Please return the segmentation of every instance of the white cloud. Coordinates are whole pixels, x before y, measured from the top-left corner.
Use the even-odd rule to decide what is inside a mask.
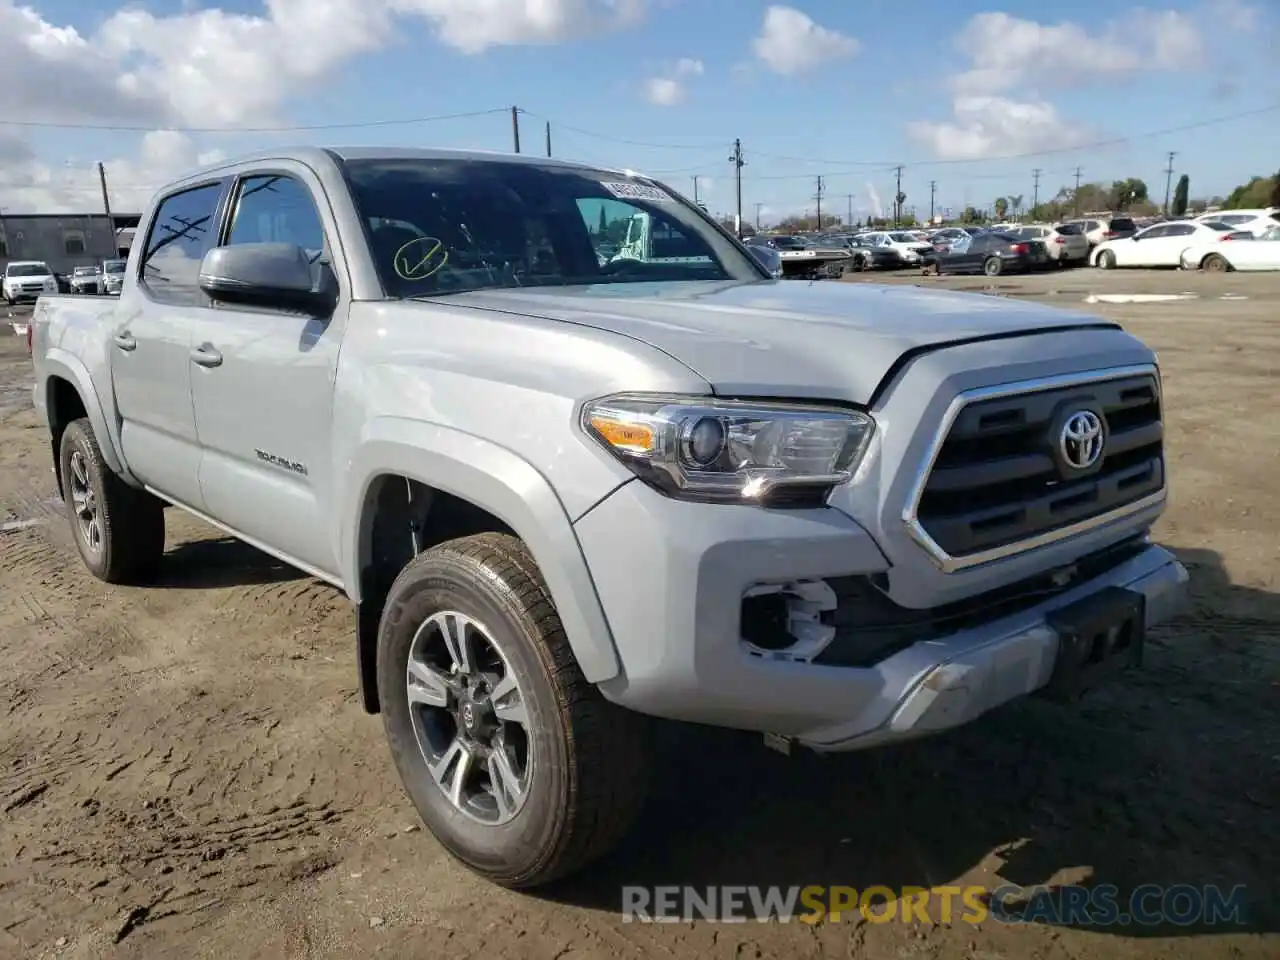
[[[33,212],[54,213],[97,211],[101,209],[101,188],[96,165],[57,165],[41,161],[22,139],[0,135],[0,198],[4,212],[17,214]],[[159,186],[198,167],[218,162],[224,157],[219,150],[201,150],[191,138],[175,131],[157,130],[142,135],[135,157],[104,160],[113,212],[140,213]]]
[[[642,18],[648,0],[264,0],[260,13],[247,14],[209,6],[161,16],[133,4],[122,6],[90,33],[44,20],[38,12],[13,0],[0,0],[0,115],[8,120],[42,123],[86,123],[160,129],[176,127],[217,128],[282,125],[281,113],[291,101],[309,94],[341,65],[397,42],[397,20],[414,19],[430,24],[441,42],[466,54],[478,54],[496,46],[552,44],[625,28]],[[3,198],[6,207],[23,208],[53,202],[52,186]],[[138,169],[155,170],[163,137],[141,144]],[[49,172],[27,160],[28,169],[8,170],[12,182],[40,182]]]
[[[1242,0],[1210,0],[1194,11],[1135,9],[1093,31],[1072,22],[1045,24],[997,12],[980,13],[969,20],[954,42],[968,64],[948,82],[953,93],[952,118],[941,122],[917,121],[907,124],[907,134],[943,159],[969,159],[1034,152],[1039,149],[1068,147],[1088,140],[1088,129],[1061,117],[1044,92],[1075,87],[1117,85],[1154,72],[1184,75],[1207,66],[1206,37],[1227,30],[1249,29],[1257,12]]]
[[[1024,102],[996,96],[961,96],[954,101],[952,120],[939,123],[918,121],[908,124],[907,131],[911,137],[926,146],[935,157],[954,160],[981,159],[985,157],[1027,153],[1047,147],[1064,148],[1087,141],[1090,137],[1089,129],[1065,121],[1048,101]]]
[[[686,94],[686,80],[691,77],[701,75],[705,72],[702,61],[690,58],[682,58],[657,75],[646,79],[643,87],[646,100],[656,106],[673,106],[684,101]]]
[[[820,25],[807,15],[793,7],[774,5],[766,10],[760,33],[753,41],[753,48],[756,55],[770,70],[782,75],[795,75],[811,69],[826,61],[848,57],[857,53],[860,47],[856,39]]]

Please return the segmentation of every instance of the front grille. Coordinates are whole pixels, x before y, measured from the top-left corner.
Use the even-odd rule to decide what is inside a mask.
[[[1069,385],[1041,391],[977,400],[964,406],[957,415],[936,458],[916,508],[915,519],[937,546],[955,559],[1016,544],[1110,512],[1162,490],[1164,483],[1163,434],[1159,386],[1155,375],[1144,373],[1100,382]],[[1074,453],[1075,463],[1063,448],[1062,435],[1068,420],[1081,411],[1094,414],[1102,428],[1100,456],[1083,469],[1076,464],[1088,454]]]

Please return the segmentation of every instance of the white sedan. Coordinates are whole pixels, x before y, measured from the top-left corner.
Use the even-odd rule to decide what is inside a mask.
[[[1280,271],[1280,225],[1267,229],[1258,237],[1243,236],[1239,233],[1229,235],[1219,240],[1198,243],[1186,249],[1181,255],[1182,267],[1189,270],[1200,269],[1213,272],[1224,272],[1229,270],[1250,271]]]
[[[1215,242],[1235,229],[1231,225],[1214,221],[1196,221],[1184,220],[1156,224],[1126,238],[1104,241],[1097,246],[1091,255],[1092,265],[1106,269],[1121,267],[1181,267],[1183,252],[1190,247],[1207,242]]]

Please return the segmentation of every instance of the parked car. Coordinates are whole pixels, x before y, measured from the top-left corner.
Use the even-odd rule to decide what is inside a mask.
[[[984,232],[986,228],[972,227],[946,227],[934,231],[929,241],[934,247],[936,252],[942,252],[956,240],[964,238],[972,238]]]
[[[1106,241],[1123,239],[1132,236],[1137,232],[1138,228],[1133,218],[1125,216],[1116,216],[1102,219],[1090,218],[1066,220],[1065,223],[1079,224],[1092,248]]]
[[[792,279],[801,278],[839,277],[850,260],[850,252],[841,246],[822,246],[796,236],[778,236],[756,235],[746,240],[748,247],[764,247],[775,251],[778,257],[783,278]]]
[[[1181,264],[1184,269],[1202,269],[1210,272],[1241,271],[1280,271],[1280,223],[1257,236],[1247,231],[1230,233],[1217,240],[1206,240],[1188,247],[1181,255]]]
[[[885,251],[898,259],[900,266],[922,266],[926,255],[932,255],[934,251],[931,243],[917,238],[913,233],[905,231],[878,231],[864,235],[863,242]]]
[[[850,252],[849,267],[858,271],[893,268],[901,265],[901,259],[896,252],[869,242],[860,236],[833,238],[833,244],[839,244]]]
[[[101,268],[103,283],[103,292],[108,295],[119,295],[122,290],[126,264],[126,260],[120,259],[105,260]]]
[[[1225,210],[1212,213],[1202,214],[1194,218],[1198,223],[1211,221],[1228,224],[1237,230],[1245,230],[1256,235],[1263,233],[1280,223],[1280,208],[1269,208]]]
[[[58,283],[52,270],[42,261],[23,261],[13,260],[6,265],[0,288],[9,307],[22,302],[35,302],[39,296],[58,293]]]
[[[754,731],[781,752],[858,750],[943,731],[1034,690],[1066,702],[1121,667],[1140,665],[1145,630],[1174,614],[1186,596],[1187,571],[1148,535],[1166,503],[1161,384],[1155,353],[1112,321],[1026,302],[857,284],[798,284],[772,280],[740,244],[659,181],[564,161],[469,152],[370,148],[279,150],[206,168],[161,189],[141,220],[120,300],[41,296],[33,314],[34,401],[49,435],[72,536],[86,568],[107,583],[147,583],[165,561],[165,503],[177,505],[346,592],[356,606],[353,664],[365,710],[381,713],[392,757],[410,798],[445,850],[480,874],[509,887],[535,887],[581,868],[617,843],[643,804],[651,716]],[[602,211],[654,219],[654,236],[676,237],[688,252],[680,261],[634,258],[600,265],[591,239]],[[217,644],[197,651],[216,670]]]
[[[945,251],[937,254],[936,268],[939,274],[982,273],[988,277],[1011,272],[1026,272],[1051,266],[1054,262],[1050,257],[1042,241],[1028,240],[1012,234],[989,231],[976,236],[964,237],[953,240]]]
[[[1084,264],[1089,258],[1089,244],[1080,225],[1065,223],[1056,226],[1037,225],[1021,227],[1011,234],[1025,240],[1037,240],[1043,243],[1051,259],[1061,266]]]
[[[1159,223],[1126,238],[1104,241],[1091,254],[1092,265],[1106,269],[1121,267],[1180,267],[1183,252],[1189,247],[1202,243],[1216,241],[1234,230],[1229,224],[1212,221],[1183,220]]]
[[[73,269],[70,280],[68,293],[77,294],[98,294],[102,292],[102,277],[101,268],[97,266],[80,266]]]

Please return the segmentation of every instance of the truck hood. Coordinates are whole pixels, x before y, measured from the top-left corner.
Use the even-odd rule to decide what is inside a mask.
[[[570,287],[534,287],[468,292],[423,300],[584,325],[633,338],[669,354],[703,377],[719,395],[837,399],[868,404],[882,380],[905,353],[955,342],[1064,328],[1118,326],[1095,316],[989,296],[897,286],[828,282],[772,281],[731,283],[623,283]]]

